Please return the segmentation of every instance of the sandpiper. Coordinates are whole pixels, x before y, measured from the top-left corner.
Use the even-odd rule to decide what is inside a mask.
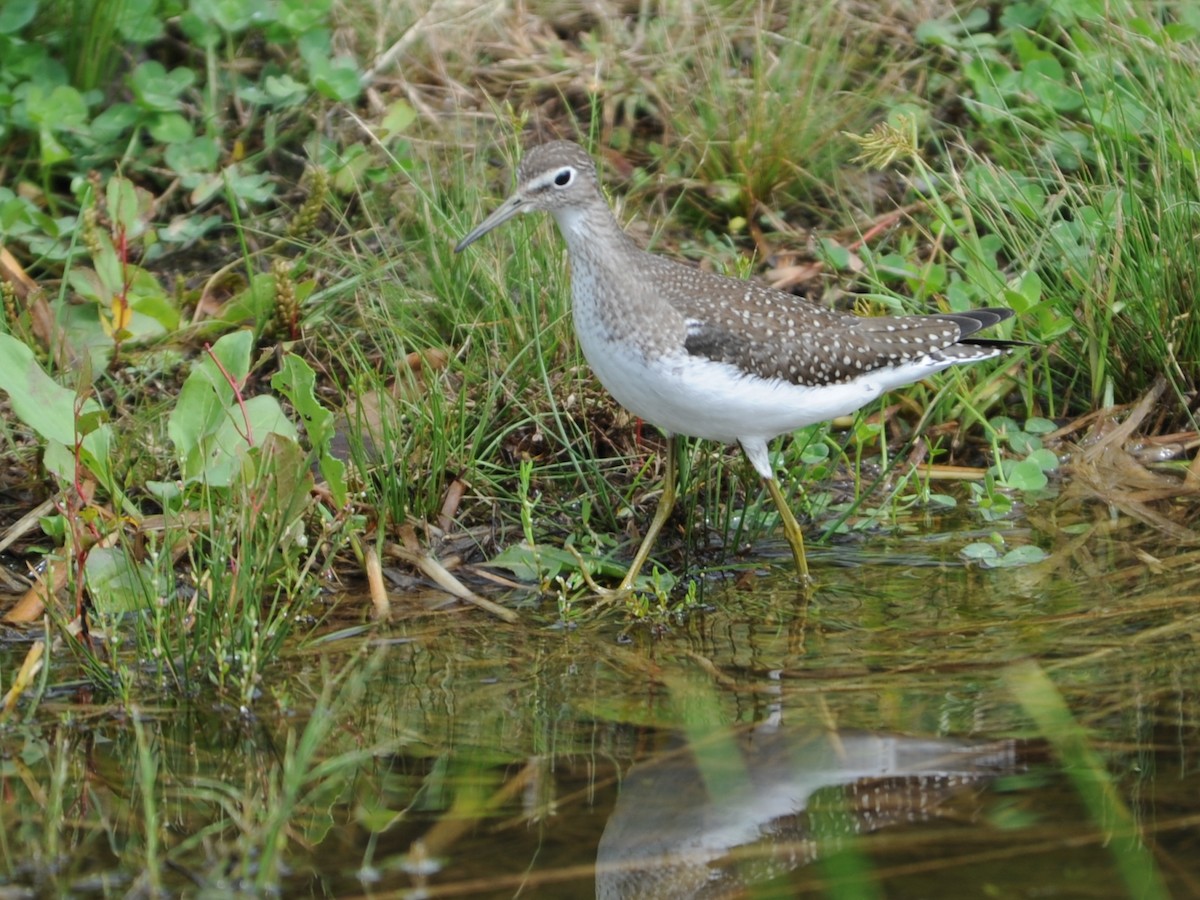
[[[853,412],[890,389],[909,384],[949,366],[994,358],[1008,351],[1012,342],[970,336],[1013,315],[1009,308],[985,308],[968,312],[890,317],[861,317],[828,310],[797,296],[754,283],[700,270],[643,250],[622,230],[602,193],[593,159],[574,142],[554,141],[530,148],[518,168],[516,189],[506,201],[458,243],[456,253],[519,213],[541,211],[552,214],[567,245],[571,270],[573,320],[584,355],[601,383],[629,411],[669,433],[739,444],[775,501],[803,583],[809,582],[802,532],[782,493],[769,460],[768,443],[775,436]],[[675,440],[668,441],[665,482],[658,509],[617,592],[631,589],[676,498]]]

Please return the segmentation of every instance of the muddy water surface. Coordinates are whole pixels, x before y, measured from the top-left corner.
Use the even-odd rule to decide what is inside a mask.
[[[199,698],[139,712],[140,740],[124,710],[94,711],[69,684],[48,696],[36,718],[3,734],[3,846],[11,889],[99,896],[147,891],[146,859],[156,860],[163,891],[197,896],[262,889],[268,868],[285,896],[788,897],[1086,897],[1200,895],[1199,559],[1131,525],[1110,532],[1108,522],[1067,534],[1044,524],[1023,533],[1050,552],[1045,563],[989,572],[962,566],[954,553],[968,538],[951,534],[874,541],[813,554],[822,589],[802,603],[786,570],[706,580],[695,611],[649,626],[608,618],[562,626],[552,603],[492,594],[497,601],[524,605],[519,625],[501,624],[476,611],[403,612],[388,626],[363,627],[359,601],[347,596],[319,638],[294,649],[249,713]]]

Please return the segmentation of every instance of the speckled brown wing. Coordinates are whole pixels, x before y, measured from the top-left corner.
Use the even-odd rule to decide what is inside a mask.
[[[752,374],[800,385],[826,385],[849,381],[875,370],[895,366],[929,356],[965,361],[993,356],[1015,342],[964,338],[1013,315],[1009,309],[982,309],[963,314],[891,317],[861,317],[828,311],[803,299],[752,283],[687,269],[681,278],[692,290],[674,290],[672,281],[665,282],[668,302],[684,315],[688,327],[684,347],[689,354],[735,365]],[[695,291],[696,281],[703,279],[704,291]]]

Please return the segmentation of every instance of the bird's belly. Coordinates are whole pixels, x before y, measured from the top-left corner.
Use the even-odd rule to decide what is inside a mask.
[[[755,438],[762,440],[852,412],[881,394],[886,387],[879,380],[865,377],[846,384],[816,387],[798,386],[776,379],[766,379],[746,374],[732,365],[683,354],[648,359],[635,349],[616,344],[590,347],[584,339],[583,351],[599,380],[623,407],[667,432],[726,442]]]

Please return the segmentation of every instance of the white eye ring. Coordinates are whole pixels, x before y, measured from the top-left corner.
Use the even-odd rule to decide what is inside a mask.
[[[575,172],[573,168],[568,167],[559,171],[555,176],[553,182],[558,187],[567,187],[573,180]]]

